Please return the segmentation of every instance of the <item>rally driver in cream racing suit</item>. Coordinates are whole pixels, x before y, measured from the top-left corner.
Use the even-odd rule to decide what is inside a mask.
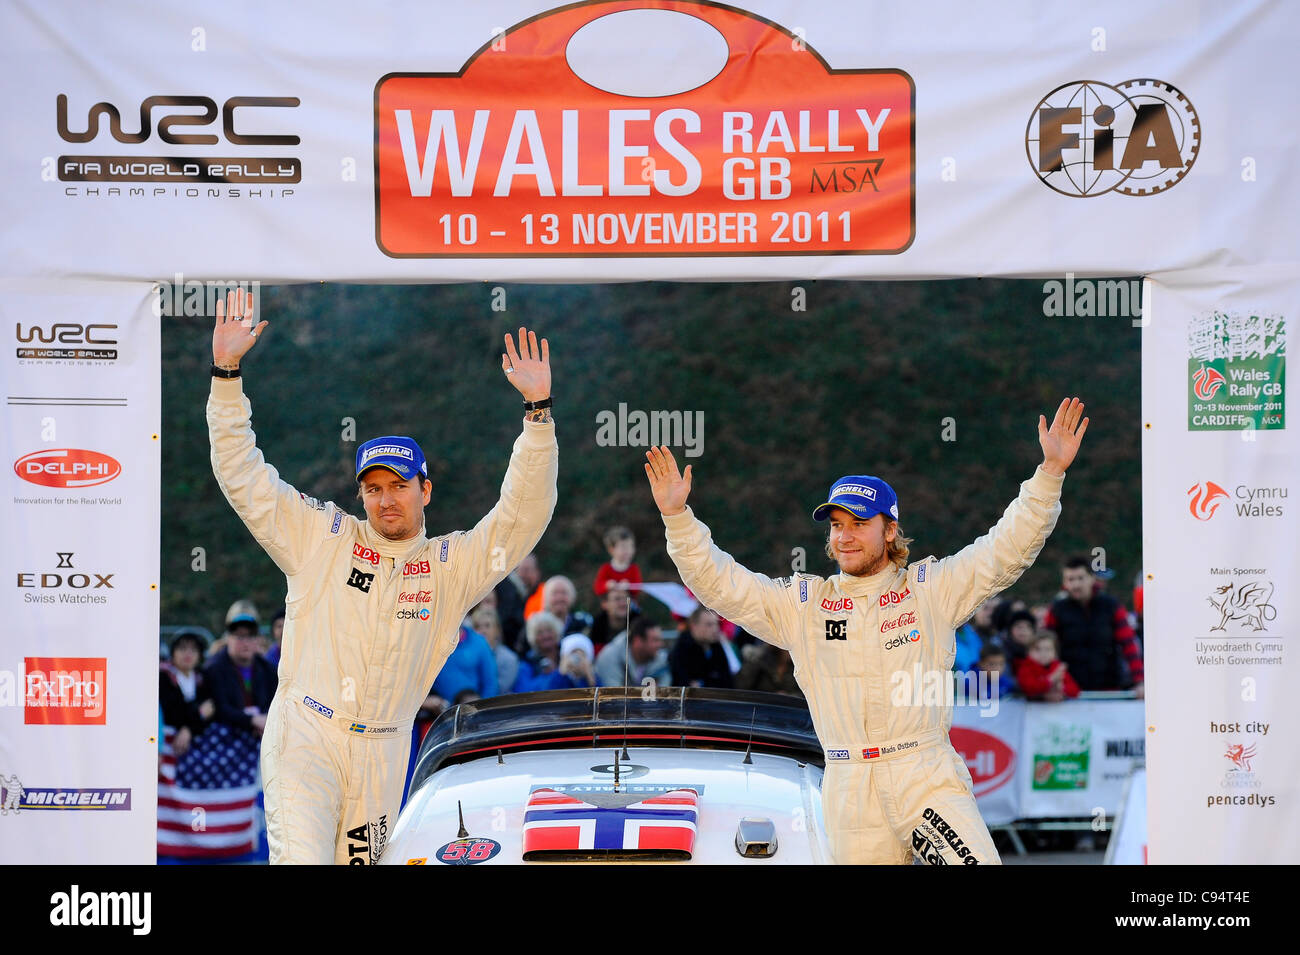
[[[907,562],[906,540],[899,536],[897,496],[885,482],[870,476],[846,476],[832,485],[828,500],[814,511],[814,520],[831,520],[828,544],[841,573],[826,579],[803,573],[777,580],[749,571],[712,544],[710,532],[685,505],[691,483],[691,466],[681,475],[667,447],[648,451],[646,472],[665,524],[668,552],[684,581],[702,603],[791,654],[824,751],[823,810],[829,844],[836,863],[900,864],[915,858],[931,864],[995,864],[1001,862],[975,803],[968,769],[950,743],[951,703],[920,692],[916,684],[930,673],[949,683],[955,651],[954,631],[983,601],[1014,583],[1033,562],[1056,523],[1063,480],[1088,423],[1079,399],[1065,400],[1049,429],[1040,415],[1039,437],[1045,458],[993,529],[952,557]]]
[[[228,501],[287,578],[288,590],[278,689],[264,722],[261,758],[271,863],[375,864],[395,823],[407,769],[412,722],[444,662],[455,648],[463,616],[533,549],[549,522],[556,501],[557,447],[550,411],[549,345],[520,328],[518,351],[508,334],[502,369],[526,400],[523,433],[516,441],[497,505],[470,531],[425,538],[423,510],[431,497],[424,454],[412,439],[395,435],[366,442],[356,452],[357,479],[368,520],[358,520],[333,504],[306,497],[284,482],[263,459],[250,426],[251,407],[240,386],[238,363],[268,323],[252,324],[252,303],[240,291],[218,313],[213,342],[213,381],[207,408],[213,470]]]

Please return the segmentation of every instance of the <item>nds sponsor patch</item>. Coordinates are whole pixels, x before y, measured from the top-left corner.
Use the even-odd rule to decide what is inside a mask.
[[[389,73],[375,84],[375,236],[380,250],[393,257],[897,254],[909,247],[915,232],[914,83],[907,73],[868,62],[835,70],[794,31],[727,5],[682,1],[661,9],[623,2],[572,4],[519,23],[482,47],[455,73]]]

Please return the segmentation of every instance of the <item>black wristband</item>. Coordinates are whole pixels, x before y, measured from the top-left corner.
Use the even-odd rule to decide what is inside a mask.
[[[237,367],[233,369],[224,369],[213,364],[211,370],[211,376],[214,378],[229,379],[233,379],[241,377],[240,369]]]
[[[526,412],[545,409],[552,407],[552,397],[548,397],[534,402],[525,401],[523,405]]]

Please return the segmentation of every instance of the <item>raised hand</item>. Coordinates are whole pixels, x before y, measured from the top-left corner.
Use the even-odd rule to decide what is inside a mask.
[[[1038,428],[1040,445],[1044,454],[1043,468],[1050,474],[1063,475],[1075,458],[1090,419],[1082,416],[1084,405],[1077,397],[1062,400],[1049,429],[1044,416],[1040,414]]]
[[[687,465],[684,475],[680,473],[674,457],[667,446],[652,448],[646,452],[647,461],[645,471],[650,483],[653,497],[662,515],[669,516],[682,512],[691,489],[692,479],[692,465]]]
[[[213,336],[213,363],[219,367],[228,368],[238,367],[241,359],[256,343],[261,332],[270,324],[263,320],[254,327],[254,307],[253,296],[241,288],[228,293],[225,303],[219,300],[216,305],[216,315]]]
[[[502,368],[511,384],[520,392],[525,401],[538,401],[551,396],[551,371],[549,361],[549,345],[546,339],[541,340],[540,347],[535,333],[521,326],[518,331],[518,349],[508,333],[504,337],[506,350],[502,355]]]

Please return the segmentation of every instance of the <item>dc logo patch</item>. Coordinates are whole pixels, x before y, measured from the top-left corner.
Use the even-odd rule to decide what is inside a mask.
[[[368,593],[375,575],[372,573],[364,573],[354,567],[347,582],[348,586],[356,588],[364,593]]]
[[[847,620],[827,619],[825,622],[825,639],[829,641],[832,640],[847,640]]]
[[[800,602],[807,602],[808,594],[808,585],[806,580],[800,580]]]
[[[444,539],[441,543],[440,554],[440,562],[447,562],[448,558],[449,545],[448,541]]]
[[[928,565],[923,564],[918,569],[916,580],[919,584],[925,582],[927,569]]]

